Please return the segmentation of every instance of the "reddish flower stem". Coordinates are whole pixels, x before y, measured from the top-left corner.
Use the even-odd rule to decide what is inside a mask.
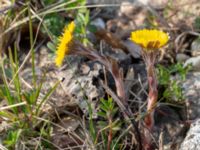
[[[145,119],[145,123],[148,128],[151,129],[154,125],[154,110],[158,97],[157,83],[157,79],[155,70],[154,63],[153,65],[152,63],[147,66],[147,75],[149,87],[148,99],[147,110],[148,114]]]
[[[111,149],[112,137],[112,126],[111,128],[112,124],[112,119],[110,117],[109,122],[109,127],[110,125],[108,139],[107,150],[110,150]]]
[[[156,69],[155,71],[154,62],[156,61],[152,61],[155,59],[151,59],[153,57],[147,57],[145,58],[150,58],[147,60],[152,60],[148,62],[150,63],[146,63],[147,76],[149,88],[148,98],[147,105],[147,114],[144,120],[145,124],[148,129],[145,130],[144,135],[145,136],[144,143],[144,149],[147,150],[153,150],[154,148],[152,141],[152,139],[150,135],[150,131],[153,129],[154,125],[154,108],[155,108],[158,97],[157,82]]]

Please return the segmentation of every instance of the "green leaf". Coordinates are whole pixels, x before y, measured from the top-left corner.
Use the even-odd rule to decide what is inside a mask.
[[[56,0],[43,0],[43,2],[45,5],[46,6],[47,6],[56,2]]]
[[[109,107],[105,105],[101,104],[100,105],[100,109],[101,109],[106,112],[109,111]]]
[[[48,41],[47,46],[50,50],[51,52],[55,52],[56,48],[56,46],[53,42],[49,42]]]
[[[57,13],[51,13],[53,14],[46,15],[44,19],[44,23],[45,25],[48,29],[52,33],[57,36],[61,35],[61,34],[66,22],[65,21],[64,17],[61,16]],[[46,29],[42,28],[42,31],[45,32],[45,30]]]
[[[18,141],[20,136],[22,132],[22,131],[23,130],[19,129],[14,131],[9,131],[7,136],[6,139],[2,142],[8,147],[14,147],[14,146],[17,142]]]
[[[194,23],[193,23],[195,28],[198,29],[200,29],[200,17],[199,16],[195,18]]]
[[[99,111],[101,112],[97,112],[98,115],[104,118],[106,118],[107,117],[105,112]]]
[[[35,112],[36,112],[36,116],[38,116],[39,115],[41,110],[40,109],[42,105],[50,96],[55,90],[59,84],[60,82],[59,80],[47,93],[43,98],[37,107],[37,108]]]
[[[113,116],[118,112],[118,108],[117,107],[112,110],[112,114]]]
[[[100,128],[104,128],[109,125],[108,124],[108,123],[104,121],[98,121],[98,124],[102,127]]]

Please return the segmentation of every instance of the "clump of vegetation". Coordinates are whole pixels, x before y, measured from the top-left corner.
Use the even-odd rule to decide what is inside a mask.
[[[168,102],[174,103],[172,102],[180,102],[184,101],[184,99],[183,92],[181,87],[181,83],[186,80],[186,76],[189,70],[190,70],[190,66],[184,67],[183,64],[179,63],[177,63],[177,64],[169,66],[170,67],[165,67],[161,65],[158,65],[158,75],[159,85],[164,88],[164,93],[163,91],[162,98],[163,98]],[[173,77],[174,75],[174,79]]]
[[[102,140],[104,144],[103,143],[100,149],[119,149],[120,145],[119,141],[120,139],[116,137],[117,132],[120,132],[122,121],[121,122],[119,118],[115,118],[117,117],[116,115],[118,111],[118,109],[115,105],[115,104],[112,99],[112,98],[107,99],[109,100],[101,99],[100,98],[100,102],[98,115],[104,119],[98,122],[100,130],[98,131],[98,135],[96,139],[97,142],[99,136],[101,135]]]
[[[56,36],[60,35],[63,27],[66,23],[65,18],[56,13],[57,9],[62,9],[67,11],[76,7],[85,5],[85,0],[80,0],[75,2],[71,1],[71,2],[64,1],[55,6],[56,1],[44,1],[44,7],[51,8],[42,10],[39,12],[34,12],[40,17],[44,15],[44,22],[40,23],[37,29],[37,33],[35,33],[33,26],[39,22],[33,19],[36,17],[32,8],[32,1],[27,1],[27,3],[23,3],[23,7],[21,7],[17,10],[5,9],[5,13],[3,18],[1,18],[1,36],[8,36],[10,32],[15,33],[13,39],[18,32],[16,27],[22,25],[28,28],[30,47],[26,48],[30,50],[26,58],[23,63],[19,62],[20,54],[19,44],[17,40],[5,43],[5,41],[1,39],[1,63],[0,70],[1,74],[0,77],[1,81],[0,86],[0,99],[8,106],[0,107],[0,120],[6,124],[5,130],[1,140],[2,140],[5,147],[9,149],[23,149],[28,147],[34,150],[37,146],[41,149],[54,149],[55,147],[51,141],[53,125],[52,125],[50,116],[42,117],[47,101],[58,85],[59,85],[60,81],[55,82],[54,86],[45,93],[44,94],[43,85],[46,79],[46,73],[44,70],[42,78],[36,75],[36,69],[35,65],[36,61],[35,56],[35,48],[37,43],[37,39],[41,31],[45,34],[49,35],[51,39],[56,39]],[[20,72],[29,58],[31,59],[32,77],[32,84],[28,83],[22,79]],[[30,142],[35,138],[42,138],[35,142]],[[18,5],[15,1],[12,1],[13,6]],[[11,22],[12,17],[16,22]],[[7,50],[8,56],[5,55]],[[43,28],[40,30],[41,24]],[[80,8],[77,17],[80,13]],[[23,29],[23,32],[28,32]],[[83,17],[84,13],[80,16]],[[81,30],[80,33],[85,31]],[[52,12],[53,9],[56,12]],[[83,26],[81,22],[80,26]],[[28,24],[26,25],[27,20]]]
[[[43,106],[56,88],[59,82],[55,83],[54,87],[47,92],[42,98],[41,96],[41,92],[45,78],[45,73],[41,81],[33,80],[33,88],[29,90],[23,88],[19,73],[19,66],[17,53],[17,49],[15,47],[15,57],[14,59],[12,53],[13,52],[9,51],[9,60],[4,58],[1,65],[1,69],[2,75],[1,77],[3,81],[0,86],[0,99],[5,101],[8,106],[2,107],[0,113],[2,119],[7,122],[9,127],[6,132],[9,133],[5,136],[4,143],[8,148],[14,148],[14,149],[23,147],[22,141],[25,142],[27,137],[33,138],[38,136],[43,135],[42,132],[37,132],[35,129],[39,126],[46,126],[46,121],[40,124],[41,120],[39,119],[43,111]],[[42,129],[44,134],[44,132],[48,133],[45,128]],[[40,84],[35,83],[40,81]],[[49,133],[47,137],[50,137]],[[49,130],[49,128],[46,129]]]

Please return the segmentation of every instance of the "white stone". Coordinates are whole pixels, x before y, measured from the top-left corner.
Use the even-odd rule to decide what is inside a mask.
[[[196,71],[200,71],[200,56],[196,56],[198,57],[192,57],[187,60],[184,65],[185,68],[186,66],[191,64],[192,66],[192,70]]]
[[[192,56],[199,56],[200,54],[200,38],[198,38],[192,42],[191,47],[191,52]]]
[[[189,56],[183,53],[178,53],[176,56],[176,60],[179,62],[184,62],[191,57],[189,57]]]
[[[187,134],[187,135],[181,145],[179,150],[200,150],[200,119],[197,120],[193,123],[192,123],[190,128]]]
[[[182,83],[182,87],[185,101],[186,101],[188,115],[188,119],[191,120],[198,118],[200,118],[200,98],[199,94],[200,88],[200,72],[191,72],[186,76],[186,80],[183,82]]]
[[[135,8],[133,4],[129,2],[122,2],[121,6],[120,7],[119,15],[121,16],[124,15],[128,16],[132,14],[133,14]]]

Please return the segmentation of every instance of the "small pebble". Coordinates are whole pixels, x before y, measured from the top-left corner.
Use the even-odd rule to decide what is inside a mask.
[[[178,62],[184,62],[191,57],[189,57],[189,56],[183,53],[178,53],[176,56],[177,63]]]
[[[192,124],[187,134],[187,135],[181,145],[179,150],[200,150],[200,119],[197,120],[193,123]]]
[[[99,29],[105,29],[105,25],[106,27],[105,23],[102,18],[98,18],[94,19],[91,23],[91,25],[93,25],[97,27]]]
[[[200,71],[200,56],[196,56],[198,57],[192,57],[186,60],[185,64],[184,62],[184,67],[189,66],[187,65],[192,65],[192,68],[190,68],[194,71]]]
[[[191,47],[191,52],[192,56],[199,56],[200,54],[200,38],[198,38],[192,42]]]

